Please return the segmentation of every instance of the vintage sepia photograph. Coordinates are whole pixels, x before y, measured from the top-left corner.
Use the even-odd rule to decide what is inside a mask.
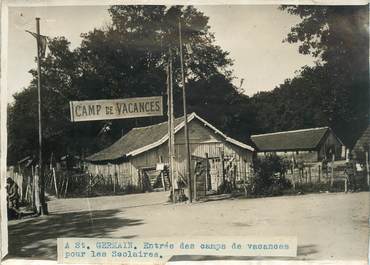
[[[6,104],[6,158],[6,174],[2,182],[2,257],[5,262],[14,259],[30,259],[57,260],[57,238],[110,238],[144,240],[148,238],[221,237],[297,237],[297,257],[268,257],[269,260],[348,262],[367,263],[369,246],[370,129],[369,124],[369,5],[174,5],[125,5],[7,6],[5,53],[6,92],[1,104]],[[265,257],[251,257],[174,255],[171,261],[238,260],[263,260]]]

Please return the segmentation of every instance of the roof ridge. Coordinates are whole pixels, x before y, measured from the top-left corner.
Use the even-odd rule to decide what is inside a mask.
[[[324,126],[322,127],[308,128],[304,129],[292,130],[286,131],[282,131],[269,133],[261,134],[251,135],[251,137],[267,136],[270,135],[283,134],[290,133],[301,132],[317,130],[324,129],[330,129],[330,127],[328,126]]]
[[[156,126],[167,123],[169,121],[166,121],[158,123],[145,126],[137,127],[132,128],[131,130],[134,130],[147,128]]]
[[[150,125],[145,126],[137,127],[132,128],[132,130],[139,129],[147,128],[160,125],[167,123],[168,123],[168,119],[167,121],[162,122]],[[181,115],[183,116],[175,117],[175,120],[179,120],[183,118],[185,116]],[[187,114],[187,117],[190,117],[194,112]]]

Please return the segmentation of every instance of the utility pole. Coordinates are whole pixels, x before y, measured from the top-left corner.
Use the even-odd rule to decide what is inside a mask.
[[[42,163],[43,165],[42,154],[42,124],[41,119],[42,121],[41,104],[41,73],[40,56],[41,58],[40,52],[41,48],[40,46],[41,42],[40,35],[40,18],[36,18],[36,23],[37,45],[37,64],[38,86],[38,115],[39,147],[39,165],[37,174],[35,174],[35,185],[38,187],[35,190],[36,196],[35,194],[36,202],[36,210],[38,214],[43,215],[48,214],[47,206],[45,202],[45,193],[43,168]]]
[[[172,64],[172,54],[170,49],[169,51],[169,60],[167,68],[167,84],[168,106],[168,133],[169,163],[169,171],[171,178],[171,184],[172,200],[174,204],[175,202],[175,187],[174,166],[174,151],[175,153],[174,146],[174,120],[173,109],[174,111],[173,104],[173,88],[172,71],[173,73]]]
[[[184,67],[183,57],[182,40],[181,22],[179,19],[179,32],[180,60],[181,68],[182,82],[182,86],[183,90],[182,91],[183,101],[184,123],[184,131],[185,145],[186,169],[186,173],[188,181],[188,185],[189,195],[188,193],[189,202],[192,203],[192,186],[191,173],[190,154],[189,137],[188,132],[187,115],[186,94]]]

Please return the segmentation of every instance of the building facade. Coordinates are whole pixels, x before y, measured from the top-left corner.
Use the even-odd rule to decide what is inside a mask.
[[[167,182],[163,180],[164,170],[164,166],[168,164],[168,122],[133,129],[109,147],[86,158],[88,171],[94,175],[100,175],[106,178],[113,178],[117,185],[121,187],[129,186],[135,186],[139,187],[142,183],[143,175],[153,180],[149,183],[153,186],[158,182],[156,176],[162,175],[162,186],[159,179],[159,186],[165,187]],[[217,190],[225,176],[226,169],[232,169],[232,173],[235,179],[242,180],[250,176],[254,149],[250,146],[229,137],[200,117],[194,113],[188,115],[188,123],[189,141],[191,157],[191,172],[193,175],[198,159],[207,159],[209,166],[208,190],[212,189]],[[184,133],[184,122],[182,117],[175,120],[175,140],[174,179],[178,181],[181,180],[186,180],[186,165]]]
[[[335,134],[331,128],[327,127],[321,127],[319,128],[314,128],[298,130],[277,132],[257,135],[252,135],[251,138],[257,149],[259,155],[275,154],[281,157],[309,162],[320,162],[324,160],[332,160],[334,154],[335,160],[342,160],[345,156],[345,148],[342,142]]]

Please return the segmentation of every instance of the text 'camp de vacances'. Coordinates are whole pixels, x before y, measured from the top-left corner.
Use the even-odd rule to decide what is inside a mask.
[[[106,119],[116,119],[140,117],[153,116],[158,116],[163,115],[163,101],[162,97],[158,96],[156,97],[152,97],[130,98],[124,99],[102,100],[74,101],[70,101],[71,121],[86,121]]]

